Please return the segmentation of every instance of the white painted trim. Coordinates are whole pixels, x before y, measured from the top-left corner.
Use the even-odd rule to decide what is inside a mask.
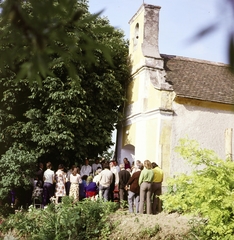
[[[157,109],[155,110],[148,111],[144,113],[140,113],[134,114],[130,116],[129,116],[122,122],[122,126],[127,126],[137,122],[141,119],[149,119],[158,118],[159,115],[161,117],[160,120],[163,119],[171,118],[173,115],[173,111],[169,110],[159,109]]]

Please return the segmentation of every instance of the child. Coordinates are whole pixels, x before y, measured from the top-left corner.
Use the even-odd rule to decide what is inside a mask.
[[[42,199],[43,189],[42,184],[43,184],[41,180],[38,180],[36,183],[36,185],[33,191],[32,196],[34,207],[38,204],[38,205],[42,204]]]

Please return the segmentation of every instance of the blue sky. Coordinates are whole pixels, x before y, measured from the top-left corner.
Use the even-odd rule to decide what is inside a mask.
[[[159,21],[159,49],[160,53],[194,58],[218,62],[227,63],[227,48],[228,30],[230,19],[226,2],[223,0],[144,0],[145,3],[161,6]],[[95,13],[104,10],[102,15],[107,17],[110,21],[110,24],[124,31],[126,38],[129,38],[129,21],[143,3],[143,0],[89,0],[90,12]],[[188,41],[196,34],[205,27],[219,20],[222,22],[221,26],[212,33],[192,43]]]

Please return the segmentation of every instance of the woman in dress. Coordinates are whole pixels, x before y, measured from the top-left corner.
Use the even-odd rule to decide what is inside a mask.
[[[60,198],[64,196],[66,196],[66,191],[65,187],[66,179],[66,175],[64,171],[64,167],[63,164],[59,164],[57,172],[55,174],[55,183],[56,181],[55,191],[56,203],[60,202],[59,201],[59,197]]]
[[[71,185],[70,186],[69,197],[73,198],[74,202],[80,201],[79,200],[79,184],[83,182],[82,181],[80,174],[78,174],[78,168],[75,166],[73,166],[72,170],[72,174],[70,176],[70,181]]]

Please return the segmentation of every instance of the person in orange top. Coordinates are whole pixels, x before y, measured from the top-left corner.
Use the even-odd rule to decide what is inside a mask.
[[[161,207],[160,200],[158,196],[160,196],[162,193],[162,189],[163,173],[162,169],[154,162],[153,161],[152,166],[154,174],[154,177],[152,183],[151,190],[152,208],[152,214],[157,214],[159,211],[160,213]]]

